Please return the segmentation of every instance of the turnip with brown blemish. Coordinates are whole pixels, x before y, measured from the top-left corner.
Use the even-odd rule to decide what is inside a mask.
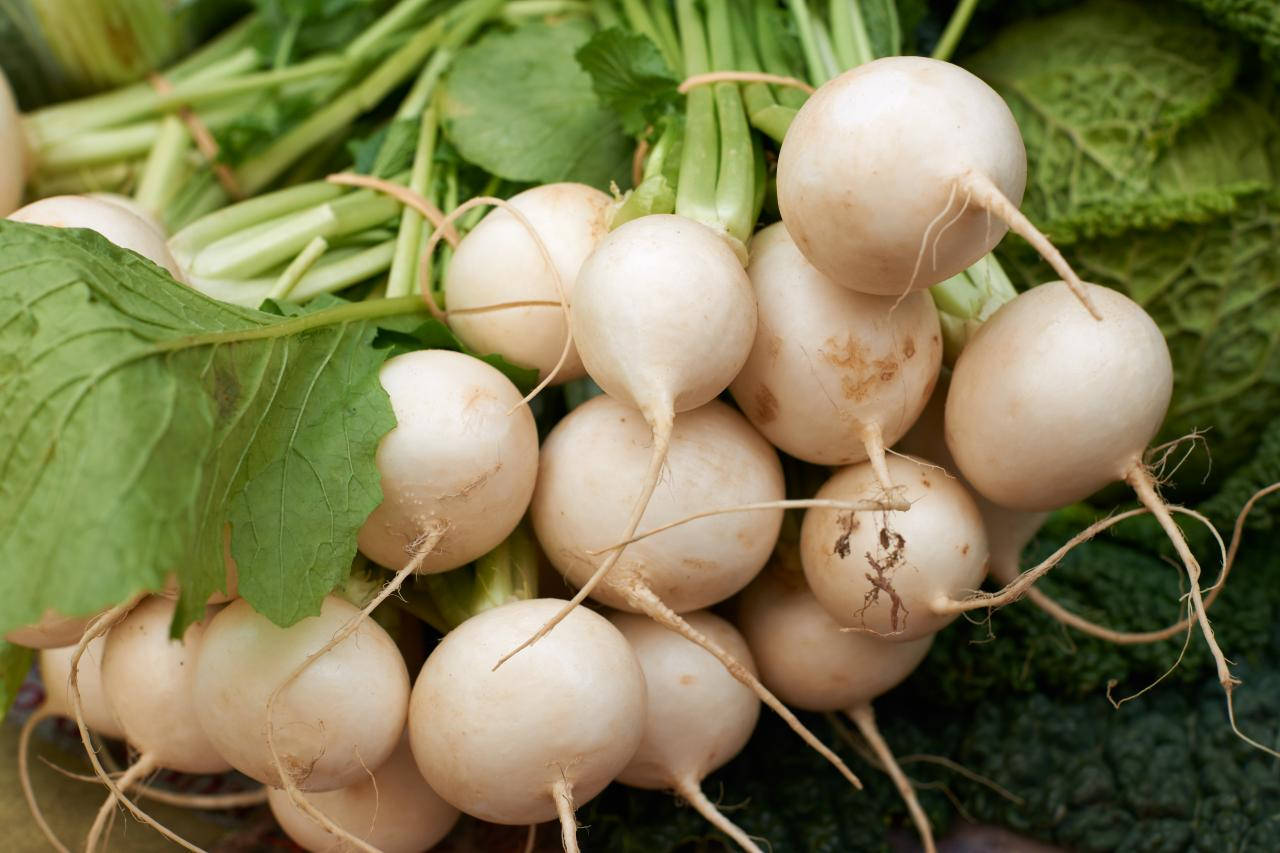
[[[937,466],[910,457],[894,456],[887,460],[889,474],[911,506],[907,512],[855,513],[819,508],[807,510],[801,529],[800,554],[805,575],[815,597],[839,624],[890,640],[909,641],[932,635],[950,623],[957,615],[947,609],[953,600],[979,588],[987,570],[988,546],[981,516],[972,497],[960,482]],[[838,470],[818,491],[816,498],[851,500],[874,495],[880,487],[869,462]]]
[[[942,347],[937,311],[927,293],[912,293],[895,306],[892,298],[865,294],[839,286],[813,267],[799,252],[782,222],[758,232],[752,241],[748,272],[755,292],[760,318],[752,353],[729,389],[756,429],[784,452],[817,465],[845,465],[870,459],[886,491],[892,486],[885,465],[885,448],[894,444],[913,423],[929,399],[941,365]]]

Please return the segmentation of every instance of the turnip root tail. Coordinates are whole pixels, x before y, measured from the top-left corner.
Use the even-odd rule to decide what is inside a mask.
[[[35,728],[41,721],[59,715],[47,707],[42,707],[32,713],[21,728],[18,744],[18,775],[23,794],[33,819],[52,847],[59,853],[69,853],[68,849],[57,837],[45,819],[37,801],[30,777],[29,764],[30,741]]]
[[[106,634],[112,627],[124,619],[137,602],[136,598],[112,608],[99,616],[89,625],[77,646],[71,659],[68,689],[68,699],[87,755],[96,775],[108,787],[111,801],[119,801],[141,822],[154,829],[166,838],[193,853],[207,853],[203,849],[187,841],[154,819],[124,795],[123,791],[104,769],[93,746],[84,716],[83,704],[79,689],[79,663],[91,641]]]
[[[1219,680],[1229,697],[1235,686],[1241,682],[1230,673],[1229,665],[1218,643],[1208,618],[1200,586],[1200,566],[1191,551],[1181,530],[1173,520],[1168,506],[1156,491],[1156,484],[1150,473],[1142,463],[1136,462],[1127,473],[1125,479],[1135,491],[1141,503],[1151,511],[1169,538],[1182,561],[1189,577],[1191,604],[1196,618],[1216,663]]]
[[[692,75],[684,79],[676,89],[681,94],[686,94],[694,88],[721,82],[762,83],[797,89],[811,95],[817,90],[811,84],[794,77],[761,72],[743,71],[715,71],[706,73]]]
[[[930,822],[919,802],[914,786],[899,765],[892,751],[884,740],[875,721],[874,711],[869,704],[864,704],[845,711],[859,730],[893,782],[906,805],[919,834],[925,853],[937,853]]]
[[[710,823],[730,838],[748,853],[763,853],[757,844],[739,827],[722,814],[703,792],[698,781],[690,776],[676,781],[674,789],[681,797]]]
[[[95,853],[116,803],[116,797],[114,793],[108,795],[99,810],[89,832],[85,846],[85,853]],[[134,786],[157,768],[153,756],[149,754],[143,754],[117,781],[120,790],[125,791]]]
[[[644,483],[622,537],[623,542],[611,551],[577,592],[560,610],[528,639],[501,657],[493,667],[495,671],[507,661],[545,636],[576,607],[584,601],[606,575],[617,563],[636,531],[658,483],[667,455],[674,427],[674,413],[668,405],[665,410],[651,420],[653,443],[649,466]]]
[[[908,511],[911,505],[901,498],[891,498],[887,500],[871,499],[853,501],[814,498],[810,499],[791,499],[750,503],[698,512],[633,535],[625,539],[604,548],[588,551],[590,557],[611,551],[615,551],[654,535],[697,520],[724,514],[779,509],[797,509],[820,508],[854,512],[893,511]]]
[[[1040,230],[1036,228],[987,176],[974,171],[968,171],[958,179],[961,186],[972,195],[974,201],[1006,223],[1010,229],[1022,237],[1049,263],[1095,320],[1103,319],[1087,292],[1084,284],[1059,251]]]
[[[764,703],[776,712],[800,738],[835,767],[857,789],[862,789],[862,783],[840,757],[820,740],[752,673],[716,643],[673,611],[646,585],[636,578],[616,586],[623,593],[629,605],[694,643],[716,657],[731,675],[754,692]]]
[[[860,437],[868,456],[868,460],[880,486],[887,496],[901,491],[894,484],[888,470],[886,460],[886,449],[881,428],[877,423],[871,422],[862,429]]]
[[[436,228],[443,228],[443,238],[456,249],[460,242],[460,237],[451,220],[446,221],[445,214],[428,199],[410,188],[397,183],[370,175],[354,173],[335,173],[327,176],[325,180],[330,183],[372,189],[390,196],[419,213]]]
[[[273,717],[275,706],[284,691],[316,661],[357,631],[364,620],[391,595],[398,591],[406,579],[420,568],[442,539],[447,529],[447,523],[437,519],[410,547],[413,557],[382,589],[367,605],[336,632],[325,645],[305,658],[269,696],[266,709],[266,729],[265,736],[271,763],[291,801],[305,814],[340,841],[366,853],[382,853],[378,849],[340,827],[305,798],[292,774],[286,770],[275,743]]]
[[[1139,645],[1160,642],[1186,633],[1195,621],[1194,615],[1188,615],[1177,622],[1162,629],[1141,632],[1131,631],[1119,631],[1100,625],[1069,610],[1035,586],[1026,589],[1025,594],[1030,601],[1059,622],[1101,640],[1121,645]],[[1204,600],[1205,609],[1209,608],[1220,594],[1234,559],[1234,550],[1238,545],[1238,535],[1229,549],[1212,523],[1199,512],[1184,509],[1180,511],[1202,522],[1217,541],[1222,555],[1222,568],[1218,580],[1209,590]],[[1016,567],[998,566],[992,564],[992,577],[1002,584],[1012,583],[1018,576]]]
[[[579,848],[577,840],[577,826],[571,785],[567,780],[562,778],[555,783],[552,790],[552,796],[554,800],[561,827],[562,844],[565,853],[579,853]]]

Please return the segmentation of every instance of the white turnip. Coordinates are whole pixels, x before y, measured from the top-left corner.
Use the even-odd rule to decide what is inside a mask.
[[[308,795],[309,802],[339,826],[385,853],[418,853],[432,847],[448,834],[459,818],[458,810],[441,799],[421,776],[405,735],[390,757],[366,779],[348,787]],[[272,812],[286,834],[299,846],[312,853],[334,853],[346,849],[340,840],[321,827],[292,802],[287,792],[272,788],[266,796]]]
[[[599,793],[630,761],[642,739],[645,717],[645,680],[638,661],[624,637],[601,616],[585,608],[575,608],[546,640],[496,670],[492,664],[497,656],[552,615],[563,604],[557,599],[537,599],[511,603],[479,614],[449,633],[429,657],[414,686],[409,715],[409,730],[413,754],[427,783],[445,800],[468,814],[496,823],[520,825],[560,818],[565,850],[577,851],[574,808]]]
[[[867,62],[825,83],[804,104],[789,127],[779,158],[777,181],[779,209],[798,247],[813,265],[842,286],[868,293],[894,296],[925,288],[959,273],[991,250],[1009,227],[1029,241],[1089,305],[1077,277],[1051,243],[1017,210],[1026,184],[1026,155],[1019,129],[1006,103],[986,83],[957,65],[922,57],[897,56]]]
[[[284,784],[271,754],[270,737],[281,758],[280,763],[299,789],[310,791],[332,790],[360,782],[391,754],[404,726],[409,692],[408,674],[403,660],[391,637],[373,621],[363,620],[356,632],[319,657],[283,690],[268,727],[268,701],[296,667],[322,648],[332,635],[360,612],[347,602],[332,595],[324,600],[320,614],[303,620],[286,629],[275,625],[240,599],[221,610],[207,626],[193,667],[195,716],[220,754],[237,770],[274,788]]]
[[[384,499],[358,532],[359,548],[374,561],[393,569],[404,569],[414,557],[424,535],[438,527],[442,532],[434,548],[419,557],[416,571],[427,573],[446,571],[468,563],[494,548],[510,534],[527,509],[537,472],[538,440],[533,417],[514,385],[495,368],[471,356],[440,350],[424,350],[397,356],[381,367],[380,381],[389,394],[398,425],[381,440],[376,455]]]
[[[759,324],[751,356],[730,387],[736,401],[757,429],[784,452],[809,462],[826,465],[844,465],[870,459],[886,490],[889,486],[883,451],[904,435],[929,399],[941,365],[942,347],[937,311],[927,293],[911,293],[895,308],[892,298],[865,294],[839,286],[808,263],[795,246],[783,224],[777,222],[753,237],[748,269],[759,309]]]
[[[82,228],[95,231],[119,247],[133,251],[163,268],[179,281],[185,280],[179,266],[169,251],[164,238],[154,227],[117,203],[87,196],[62,195],[39,199],[9,214],[8,218],[15,221],[61,228]]]
[[[843,630],[805,586],[801,577],[766,571],[741,596],[737,622],[755,656],[762,680],[788,703],[810,711],[844,711],[858,727],[906,803],[927,851],[934,850],[933,833],[909,779],[905,776],[875,723],[871,702],[904,680],[926,656],[934,638],[933,633],[908,642],[891,642],[862,633]]]
[[[673,789],[709,821],[749,852],[760,853],[759,847],[743,831],[726,818],[702,792],[701,780],[739,753],[750,738],[759,716],[760,702],[751,690],[730,676],[716,658],[689,640],[643,616],[618,612],[609,618],[631,645],[644,672],[647,695],[644,735],[635,756],[617,777],[620,783],[645,789]],[[755,667],[745,640],[730,623],[704,610],[683,615],[690,626],[712,639],[754,674]]]
[[[893,456],[887,460],[889,474],[911,504],[910,511],[861,514],[818,508],[808,510],[802,526],[800,552],[805,575],[816,599],[842,625],[897,640],[914,640],[936,633],[956,617],[945,609],[951,600],[979,587],[986,573],[988,548],[982,520],[974,501],[962,484],[937,466],[909,457]],[[841,469],[824,484],[815,497],[848,500],[873,495],[880,487],[869,462]]]
[[[644,614],[708,650],[737,678],[750,687],[809,743],[847,774],[847,768],[718,643],[699,632],[677,614],[719,603],[744,587],[763,567],[776,541],[782,518],[782,508],[772,506],[754,512],[718,514],[681,524],[651,536],[601,558],[595,552],[610,548],[636,506],[655,440],[644,417],[633,408],[603,394],[579,406],[557,424],[544,444],[531,512],[535,534],[549,560],[573,584],[582,588],[605,567],[602,583],[591,591],[592,597],[615,608]],[[646,526],[677,520],[707,507],[776,502],[784,496],[782,469],[776,453],[742,416],[723,403],[713,402],[675,417],[660,488],[643,505]]]
[[[71,617],[62,615],[52,610],[47,610],[39,622],[10,630],[4,637],[5,641],[33,649],[52,649],[66,647],[74,647],[83,635],[88,624],[95,617]]]
[[[444,287],[450,327],[473,351],[499,353],[514,363],[538,369],[546,378],[559,360],[568,330],[554,271],[547,269],[541,252],[526,228],[507,209],[493,210],[462,239],[446,270]],[[607,232],[607,216],[613,200],[605,193],[580,183],[558,183],[535,187],[513,196],[508,203],[521,212],[541,237],[555,265],[566,297],[571,298],[580,267]],[[575,348],[554,378],[557,384],[583,376],[585,372]],[[468,309],[524,301],[541,301],[546,303],[471,314]]]
[[[945,412],[946,441],[960,472],[977,491],[1001,507],[1026,512],[1052,510],[1079,501],[1111,482],[1126,481],[1169,536],[1189,576],[1192,609],[1215,659],[1218,677],[1229,697],[1236,682],[1209,623],[1200,586],[1200,569],[1144,461],[1146,450],[1164,422],[1172,392],[1172,363],[1165,339],[1151,317],[1127,296],[1103,286],[1085,285],[1104,321],[1096,322],[1074,310],[1072,291],[1062,282],[1052,282],[1028,290],[1000,308],[967,343],[954,369]],[[999,605],[1016,597],[1022,590],[955,604],[953,611]],[[1065,548],[1036,569],[1042,573],[1065,553]]]

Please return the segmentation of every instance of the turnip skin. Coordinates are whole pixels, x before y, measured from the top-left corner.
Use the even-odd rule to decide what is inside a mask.
[[[895,306],[892,298],[864,294],[837,285],[812,266],[799,252],[783,224],[777,222],[753,237],[748,271],[758,302],[759,324],[751,355],[729,389],[752,424],[785,453],[821,465],[843,465],[867,460],[869,446],[882,465],[884,447],[894,444],[914,422],[929,399],[941,365],[942,345],[937,311],[927,293],[911,293]]]
[[[549,560],[574,586],[582,586],[603,559],[587,552],[614,544],[627,519],[650,459],[652,436],[643,418],[630,406],[601,395],[576,408],[556,425],[544,444],[531,512],[535,534]],[[623,587],[633,578],[644,583],[675,612],[695,611],[726,599],[744,587],[763,568],[776,541],[782,518],[782,509],[725,515],[693,522],[630,545],[591,596],[615,609],[633,610]],[[642,517],[646,529],[708,507],[783,499],[783,472],[776,453],[742,416],[723,403],[713,402],[677,417],[662,481]]]
[[[474,351],[500,353],[514,363],[536,368],[544,378],[558,362],[568,330],[562,309],[555,305],[524,307],[470,314],[464,310],[512,301],[543,300],[555,304],[560,298],[554,275],[547,269],[541,253],[522,224],[506,210],[497,209],[489,213],[462,241],[449,264],[444,285],[451,329]],[[580,183],[559,183],[540,186],[515,195],[509,200],[529,221],[542,238],[554,262],[567,298],[571,298],[580,267],[607,232],[607,219],[612,200],[606,193]],[[585,370],[575,348],[555,378],[557,384],[584,376]]]
[[[1172,390],[1172,364],[1165,338],[1149,315],[1123,293],[1095,285],[1087,285],[1091,297],[1104,319],[1099,323],[1080,313],[1066,284],[1053,281],[1028,290],[999,309],[968,342],[953,372],[945,413],[946,441],[961,474],[982,494],[1000,506],[1025,511],[1049,511],[1084,499],[1105,485],[1129,477],[1164,422]]]
[[[166,241],[167,247],[168,234],[165,228],[157,218],[146,208],[131,197],[117,193],[107,192],[93,192],[85,194],[85,197],[103,201],[113,204],[126,210],[148,225],[160,239]]]
[[[20,206],[27,173],[27,150],[17,103],[3,70],[0,70],[0,216],[6,216]]]
[[[423,573],[443,572],[465,564],[490,551],[511,533],[528,506],[537,472],[538,439],[533,417],[514,385],[496,369],[471,356],[440,350],[424,350],[397,356],[382,366],[379,379],[389,394],[398,425],[381,440],[375,457],[382,479],[383,501],[362,526],[358,536],[359,549],[376,562],[398,571],[410,563],[412,546],[434,524],[445,524],[444,537],[417,570]]]
[[[403,737],[392,755],[373,772],[372,777],[345,788],[309,795],[308,800],[340,826],[385,853],[416,853],[431,848],[448,834],[459,818],[459,811],[439,798],[421,776],[410,750],[407,737]],[[344,849],[343,844],[294,805],[285,791],[271,788],[266,795],[272,813],[287,835],[302,848],[313,853],[336,853]]]
[[[926,656],[936,634],[929,634],[911,641],[895,642],[856,631],[847,631],[825,610],[800,577],[790,580],[766,571],[741,595],[736,623],[750,647],[762,681],[788,704],[810,711],[845,710],[871,702],[903,681]]]
[[[1016,121],[1005,102],[983,81],[958,66],[926,57],[886,57],[858,66],[823,85],[802,106],[788,130],[778,163],[778,199],[782,217],[798,246],[811,263],[837,283],[869,294],[896,295],[927,287],[962,271],[992,249],[1008,229],[971,198],[961,213],[968,192],[959,180],[973,174],[985,177],[1016,207],[1021,201],[1026,181],[1026,153]]]
[[[392,753],[405,724],[409,693],[408,671],[394,642],[376,622],[363,620],[354,634],[314,661],[281,695],[273,716],[274,739],[284,765],[304,792],[332,790],[360,782]],[[208,625],[195,663],[194,698],[197,719],[221,754],[237,770],[272,787],[281,787],[266,742],[267,705],[270,695],[307,656],[324,645],[332,635],[360,612],[356,607],[333,595],[324,600],[320,615],[307,618],[285,630],[273,624],[241,599],[226,606]],[[247,661],[254,662],[251,674],[245,671]]]
[[[978,588],[985,577],[988,549],[982,518],[974,501],[960,482],[936,466],[908,457],[893,456],[888,461],[889,474],[912,506],[908,512],[853,514],[824,509],[810,509],[806,513],[801,532],[800,551],[805,576],[818,601],[843,626],[872,632],[886,639],[903,641],[916,640],[939,631],[955,618],[955,614],[933,610],[936,605],[945,604]],[[850,500],[873,495],[880,486],[868,462],[839,470],[818,492],[816,497]]]
[[[164,269],[179,281],[186,281],[180,267],[169,251],[164,238],[154,227],[117,203],[86,196],[63,195],[39,199],[11,213],[7,218],[16,221],[61,228],[83,228],[95,231],[117,246],[136,252]]]
[[[102,687],[112,713],[116,716],[128,742],[157,766],[190,773],[221,773],[231,769],[231,764],[225,760],[197,721],[196,700],[193,690],[195,663],[208,622],[190,625],[181,641],[171,640],[169,631],[176,603],[161,597],[148,597],[138,604],[123,621],[113,627],[106,637],[101,664]]]
[[[494,671],[493,662],[506,649],[533,631],[564,604],[554,599],[536,599],[508,604],[479,614],[449,633],[426,661],[413,690],[408,726],[414,756],[425,779],[442,798],[468,814],[496,823],[522,825],[557,818],[556,792],[567,784],[575,803],[580,804],[596,796],[630,761],[642,738],[645,718],[645,680],[639,664],[624,637],[605,618],[585,608],[575,608],[546,639]]]
[[[650,424],[710,402],[728,386],[747,358],[756,333],[757,313],[750,282],[736,254],[717,232],[693,220],[673,215],[649,215],[627,222],[606,236],[580,269],[571,308],[573,336],[587,373],[608,395],[639,410]]]

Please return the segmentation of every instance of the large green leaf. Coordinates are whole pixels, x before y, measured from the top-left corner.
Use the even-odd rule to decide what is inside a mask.
[[[1027,21],[1007,29],[986,49],[964,63],[1005,97],[1021,127],[1027,149],[1029,168],[1023,211],[1060,243],[1102,233],[1115,234],[1131,226],[1177,222],[1202,205],[1206,215],[1223,212],[1223,187],[1248,189],[1271,177],[1255,157],[1233,158],[1247,145],[1206,128],[1200,145],[1182,147],[1173,162],[1160,159],[1182,129],[1211,111],[1222,99],[1235,77],[1240,55],[1233,39],[1209,27],[1194,13],[1176,5],[1096,0],[1056,15]],[[1237,132],[1247,120],[1232,114],[1223,119]],[[1251,131],[1239,138],[1254,143],[1259,134]]]
[[[591,76],[578,64],[574,54],[591,36],[590,28],[578,20],[554,24],[531,23],[509,32],[493,32],[458,54],[446,83],[443,114],[445,132],[464,158],[491,173],[512,181],[537,182],[576,181],[607,189],[611,181],[626,182],[632,147],[615,115],[601,106],[593,89]]]
[[[47,608],[70,614],[88,613],[160,585],[174,571],[182,582],[185,619],[200,612],[202,601],[223,582],[223,527],[230,521],[241,594],[271,619],[285,625],[318,611],[320,600],[348,572],[358,528],[381,497],[374,456],[378,440],[395,422],[376,375],[384,356],[371,347],[374,317],[414,311],[411,299],[340,305],[288,318],[218,303],[176,282],[157,267],[90,232],[48,229],[0,221],[0,566],[0,631],[35,621]]]

